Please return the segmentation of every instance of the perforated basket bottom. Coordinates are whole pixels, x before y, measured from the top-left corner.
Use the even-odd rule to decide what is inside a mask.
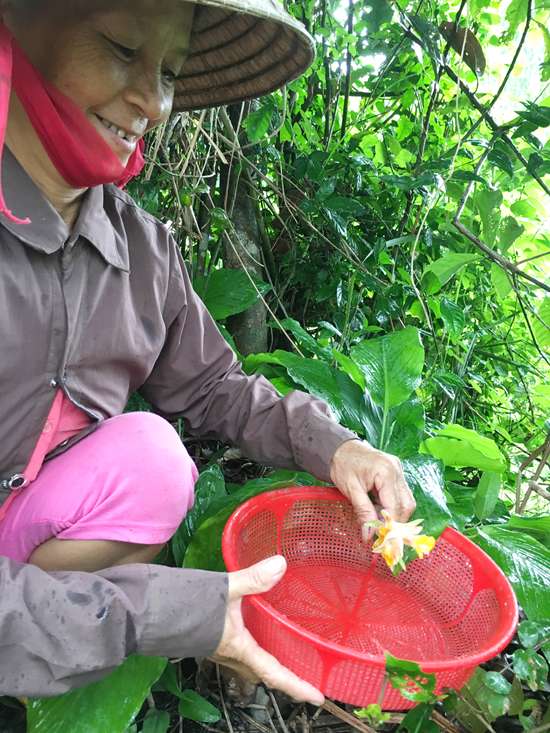
[[[269,603],[293,622],[331,642],[374,655],[384,655],[386,650],[396,657],[406,655],[419,661],[426,659],[450,659],[456,651],[458,641],[469,647],[467,638],[458,640],[456,626],[442,626],[431,616],[430,608],[424,607],[393,582],[374,577],[366,577],[364,572],[347,569],[345,573],[333,567],[315,565],[301,568],[297,571],[289,568],[283,580],[270,593],[263,595]]]

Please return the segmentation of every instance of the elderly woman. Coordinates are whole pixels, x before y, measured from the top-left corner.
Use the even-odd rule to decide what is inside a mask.
[[[0,138],[5,130],[0,205],[0,481],[3,506],[0,512],[0,693],[5,694],[53,695],[105,675],[133,651],[162,656],[211,655],[232,665],[244,664],[269,683],[301,699],[320,703],[323,696],[260,649],[243,626],[240,609],[241,596],[271,588],[284,574],[284,560],[278,557],[233,575],[146,566],[171,536],[192,504],[197,471],[169,422],[182,418],[189,434],[212,434],[268,465],[304,469],[333,482],[353,501],[360,522],[376,518],[368,491],[398,520],[405,521],[415,507],[397,460],[370,447],[332,421],[326,404],[298,391],[281,398],[263,377],[247,378],[191,287],[181,255],[167,228],[140,209],[118,186],[140,171],[143,134],[164,122],[173,108],[194,109],[261,96],[297,76],[312,61],[312,39],[274,0],[258,0],[254,7],[241,0],[188,3],[177,0],[0,0]],[[159,414],[122,414],[129,395],[138,388]]]

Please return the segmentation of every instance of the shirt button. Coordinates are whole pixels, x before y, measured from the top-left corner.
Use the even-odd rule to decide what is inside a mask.
[[[49,386],[52,388],[54,388],[58,386],[58,380],[56,379],[51,379],[49,383]]]
[[[51,421],[47,420],[45,424],[42,432],[45,433],[49,433],[52,429],[53,426],[52,425]]]

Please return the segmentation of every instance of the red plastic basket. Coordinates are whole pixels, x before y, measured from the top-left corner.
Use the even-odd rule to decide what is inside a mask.
[[[461,689],[480,663],[498,654],[513,637],[518,617],[517,603],[511,586],[497,565],[478,547],[452,528],[447,528],[428,557],[414,561],[396,579],[380,555],[371,553],[371,544],[364,543],[351,504],[335,489],[316,487],[298,487],[265,493],[245,503],[235,511],[226,525],[221,546],[228,571],[240,570],[277,553],[287,558],[288,568],[284,577],[269,593],[245,597],[242,608],[245,624],[259,644],[299,676],[313,684],[327,696],[358,706],[378,702],[384,680],[385,650],[396,657],[418,662],[425,672],[436,673],[438,693],[444,688]],[[388,684],[381,703],[384,710],[406,709],[415,706]]]

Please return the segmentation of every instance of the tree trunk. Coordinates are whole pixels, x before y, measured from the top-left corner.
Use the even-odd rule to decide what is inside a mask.
[[[259,241],[259,233],[252,201],[246,186],[239,182],[235,197],[232,218],[235,234],[229,234],[231,243],[225,237],[223,258],[225,267],[237,269],[242,269],[241,259],[247,270],[260,279],[263,279],[262,257]],[[267,342],[266,309],[264,303],[260,301],[247,310],[228,319],[228,329],[232,333],[238,351],[246,357],[250,354],[267,351]]]
[[[265,280],[261,244],[261,237],[256,217],[255,202],[250,194],[249,188],[235,172],[236,160],[230,168],[230,180],[228,181],[228,167],[223,165],[221,190],[226,192],[228,214],[234,226],[234,234],[228,231],[224,237],[223,262],[225,267],[246,270],[260,279]],[[228,319],[227,326],[234,339],[238,351],[245,356],[254,353],[267,352],[267,312],[264,303],[260,301],[247,310]],[[237,128],[241,110],[241,104],[228,107],[228,113],[235,128]],[[249,141],[243,130],[238,137],[242,145]],[[250,112],[258,108],[258,102],[250,104]],[[249,113],[245,110],[244,116]]]

